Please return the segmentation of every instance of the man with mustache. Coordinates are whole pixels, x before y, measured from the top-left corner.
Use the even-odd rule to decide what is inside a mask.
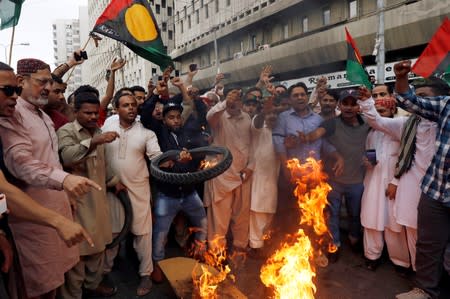
[[[72,216],[68,197],[62,190],[66,191],[71,199],[78,197],[89,191],[91,186],[100,190],[100,186],[86,178],[71,175],[63,171],[59,161],[57,139],[53,124],[48,116],[40,109],[46,104],[52,79],[49,66],[45,63],[36,59],[23,59],[18,62],[18,84],[23,89],[13,112],[14,106],[9,107],[7,117],[1,117],[0,129],[3,145],[5,164],[10,173],[21,181],[17,183],[22,190],[43,206],[52,210],[71,220]],[[78,247],[69,247],[59,236],[57,231],[50,227],[25,221],[11,217],[9,222],[18,251],[23,281],[25,288],[21,290],[27,294],[20,294],[20,298],[55,298],[56,288],[64,282],[64,273],[72,267],[78,260]]]

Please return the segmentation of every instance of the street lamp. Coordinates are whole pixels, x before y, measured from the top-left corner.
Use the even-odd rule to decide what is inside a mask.
[[[7,49],[9,46],[10,48],[11,44],[0,44],[0,46],[4,48],[4,58],[5,64],[7,61]],[[11,46],[14,46],[30,46],[30,43],[28,42],[24,42],[22,43],[16,43]],[[8,65],[9,64],[11,63],[11,57],[9,57]]]

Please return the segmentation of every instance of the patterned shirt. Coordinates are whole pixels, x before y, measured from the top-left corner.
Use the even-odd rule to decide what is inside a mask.
[[[430,197],[445,204],[450,206],[450,116],[450,96],[439,96],[422,98],[416,95],[414,89],[410,88],[406,93],[397,94],[397,100],[401,108],[417,114],[438,124],[436,140],[436,152],[430,164],[422,181],[421,187],[423,192]]]

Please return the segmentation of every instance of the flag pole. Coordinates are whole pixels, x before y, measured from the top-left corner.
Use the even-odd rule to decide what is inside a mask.
[[[81,49],[81,51],[84,51],[87,46],[89,42],[92,38],[91,34],[88,39],[85,43],[84,45]],[[67,79],[66,79],[65,83],[69,83],[68,82],[75,68],[75,65],[71,70],[69,74],[68,75]]]
[[[9,52],[8,65],[11,65],[12,55],[13,45],[14,43],[15,29],[16,26],[13,26],[12,31],[10,46]]]
[[[385,78],[385,40],[384,36],[385,26],[384,18],[385,0],[377,0],[378,19],[378,23],[377,42],[379,42],[377,54],[376,58],[377,66],[377,84],[384,84]]]

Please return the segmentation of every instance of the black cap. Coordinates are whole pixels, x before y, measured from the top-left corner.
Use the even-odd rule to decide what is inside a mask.
[[[173,110],[177,110],[181,112],[180,113],[183,111],[183,107],[180,104],[172,102],[171,102],[164,104],[162,115],[163,113],[163,118],[169,111]]]
[[[358,99],[359,94],[358,90],[354,89],[349,89],[341,92],[339,97],[339,101],[341,101],[347,98],[352,98],[356,100]]]

